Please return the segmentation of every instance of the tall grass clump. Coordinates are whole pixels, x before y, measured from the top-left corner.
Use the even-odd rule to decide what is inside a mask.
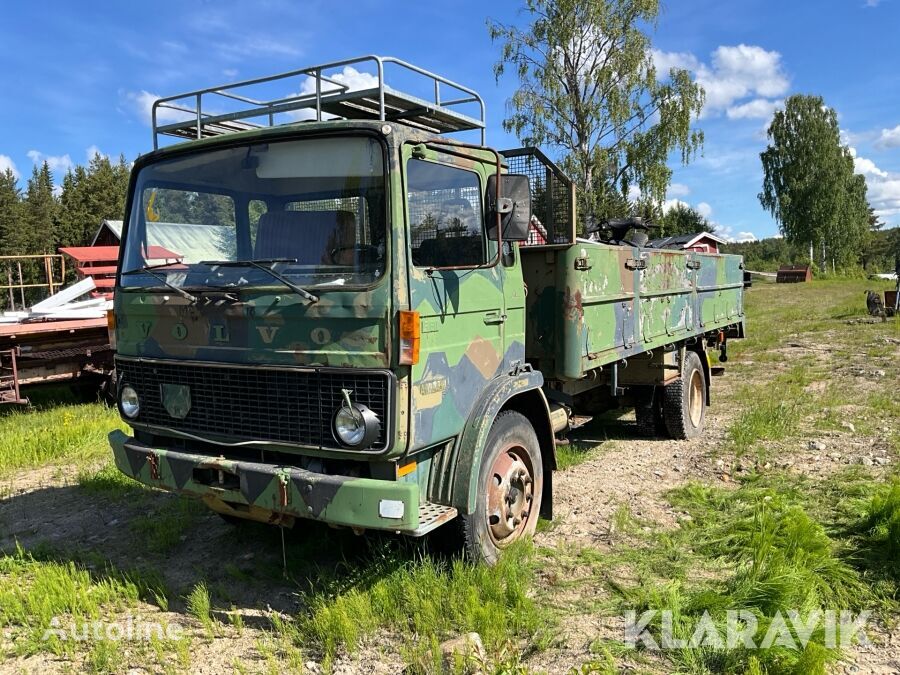
[[[201,624],[209,637],[214,637],[215,633],[215,621],[212,616],[212,609],[211,600],[208,588],[204,581],[199,581],[186,597],[186,605],[189,613],[197,619]]]
[[[110,610],[121,609],[132,604],[140,598],[141,590],[139,585],[120,575],[111,574],[93,577],[89,571],[73,563],[38,560],[18,546],[13,554],[0,558],[0,626],[13,632],[16,652],[25,656],[46,650],[57,654],[69,653],[77,643],[62,641],[58,635],[50,633],[49,639],[42,639],[48,628],[56,627],[60,629],[102,619]]]
[[[89,495],[115,500],[139,497],[147,492],[147,488],[133,479],[124,475],[113,463],[109,462],[99,469],[91,470],[86,468],[79,471],[77,478],[79,487]]]
[[[51,462],[65,460],[86,460],[101,456],[109,451],[106,435],[115,428],[125,428],[115,409],[98,403],[81,405],[63,405],[46,409],[24,410],[12,410],[0,415],[0,476],[18,469],[34,467]]]
[[[497,654],[510,639],[533,636],[543,624],[544,616],[529,593],[533,580],[533,564],[530,551],[526,546],[515,546],[508,550],[496,566],[474,565],[462,560],[442,561],[427,557],[405,563],[368,583],[330,595],[313,593],[308,599],[310,611],[298,620],[301,632],[321,648],[327,660],[333,658],[339,647],[353,653],[363,639],[380,629],[398,634],[414,646],[407,655],[412,660],[420,658],[439,640],[473,631],[480,634],[487,649]]]
[[[806,512],[794,494],[767,489],[743,488],[734,492],[691,484],[672,493],[672,503],[691,514],[692,520],[684,524],[681,543],[701,556],[709,573],[694,581],[645,580],[633,587],[616,586],[628,608],[641,612],[651,609],[672,611],[672,636],[687,640],[710,619],[724,645],[728,632],[728,610],[751,613],[757,622],[752,642],[761,647],[770,630],[778,629],[780,619],[785,621],[796,644],[792,647],[775,644],[758,649],[711,644],[666,652],[679,669],[692,672],[822,673],[839,658],[840,652],[829,644],[821,623],[804,646],[788,616],[794,610],[804,622],[816,612],[865,609],[873,597],[858,570],[841,558],[824,527]],[[649,627],[653,634],[662,637],[662,617],[656,617]]]
[[[746,387],[741,391],[739,399],[747,403],[728,428],[728,438],[735,452],[739,456],[751,450],[757,442],[784,439],[796,434],[800,422],[809,410],[812,402],[809,395],[803,388],[808,377],[806,369],[801,366],[796,366],[770,383],[753,387]]]
[[[866,510],[865,524],[870,542],[879,548],[894,560],[900,553],[900,479],[895,478],[891,483],[883,488],[873,496]]]

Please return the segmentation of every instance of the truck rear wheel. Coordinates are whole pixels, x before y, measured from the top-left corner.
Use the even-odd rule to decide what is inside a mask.
[[[705,420],[706,402],[706,383],[700,358],[696,352],[688,351],[683,364],[680,378],[665,387],[663,394],[663,414],[666,428],[671,438],[679,440],[694,438],[701,432]]]
[[[514,542],[535,532],[540,510],[543,482],[543,471],[539,443],[533,427],[524,416],[514,411],[503,411],[495,420],[488,435],[478,479],[478,494],[475,512],[460,517],[466,552],[472,559],[492,564],[496,563],[501,551]]]

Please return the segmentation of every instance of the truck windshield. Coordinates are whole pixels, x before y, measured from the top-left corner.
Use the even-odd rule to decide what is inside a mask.
[[[387,237],[383,156],[379,143],[367,137],[331,137],[249,145],[189,154],[146,165],[137,177],[125,242],[121,283],[125,287],[152,287],[170,284],[184,289],[225,288],[279,285],[272,274],[254,264],[210,264],[210,262],[265,261],[267,266],[301,287],[356,285],[371,284],[384,273]]]

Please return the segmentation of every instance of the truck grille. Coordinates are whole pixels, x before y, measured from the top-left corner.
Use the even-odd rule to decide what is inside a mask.
[[[330,448],[340,447],[332,435],[332,416],[343,401],[342,389],[351,389],[353,402],[364,405],[377,414],[383,425],[378,438],[368,451],[385,449],[390,430],[390,373],[383,372],[325,369],[298,370],[199,364],[181,362],[136,360],[116,358],[119,382],[133,385],[140,398],[140,413],[135,422],[231,441],[257,440]],[[182,420],[169,414],[162,400],[162,384],[187,385],[190,389],[190,409]]]

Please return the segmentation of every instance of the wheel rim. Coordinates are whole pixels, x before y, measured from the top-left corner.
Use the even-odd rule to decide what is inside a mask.
[[[488,479],[488,494],[486,518],[491,538],[496,546],[502,547],[519,538],[525,530],[533,517],[534,483],[533,472],[528,454],[522,446],[511,445],[499,453],[493,463]]]
[[[700,370],[694,370],[691,376],[689,391],[689,415],[691,423],[694,427],[698,427],[701,422],[703,411],[703,380]]]

